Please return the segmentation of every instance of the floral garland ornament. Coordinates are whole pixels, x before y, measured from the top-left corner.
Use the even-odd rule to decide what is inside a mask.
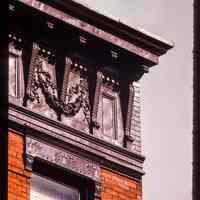
[[[90,107],[89,103],[88,90],[86,80],[85,80],[81,78],[79,82],[69,88],[68,94],[65,96],[67,97],[65,102],[57,97],[56,94],[57,89],[55,84],[51,80],[51,75],[42,68],[42,61],[38,51],[36,55],[35,56],[33,64],[33,71],[31,83],[31,86],[27,95],[26,100],[31,100],[32,102],[36,100],[39,104],[40,102],[40,98],[38,93],[38,89],[40,88],[45,98],[45,100],[49,107],[51,108],[58,113],[64,114],[64,115],[68,117],[72,117],[77,114],[80,110],[82,107],[85,118],[87,121],[89,125],[90,121],[90,113],[89,115]]]

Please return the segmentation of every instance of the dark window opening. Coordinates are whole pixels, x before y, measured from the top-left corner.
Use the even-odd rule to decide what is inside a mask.
[[[80,200],[80,194],[78,189],[70,186],[69,185],[65,185],[61,183],[56,182],[53,180],[46,177],[41,176],[40,174],[34,174],[36,173],[32,174],[31,182],[30,199],[31,200],[74,200]]]
[[[33,173],[31,181],[31,192],[30,196],[31,196],[30,200],[38,200],[38,198],[41,200],[90,200],[94,199],[94,182],[91,180],[74,173],[43,160],[36,158],[34,164],[33,169]]]

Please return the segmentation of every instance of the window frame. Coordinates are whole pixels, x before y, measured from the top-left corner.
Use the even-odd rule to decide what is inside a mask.
[[[79,195],[78,194],[78,199],[76,200],[80,200],[80,192],[78,188],[74,187],[73,187],[70,185],[64,184],[64,183],[49,177],[48,177],[36,172],[33,172],[32,175],[40,177],[41,179],[45,179],[49,181],[49,182],[53,182],[53,184],[56,183],[54,184],[58,184],[62,186],[63,187],[69,188],[73,188],[77,190]],[[30,187],[30,200],[31,200],[31,193],[32,189],[31,191],[32,187],[32,182],[31,180]]]
[[[36,157],[34,160],[32,171],[33,174],[36,174],[42,177],[44,177],[59,184],[60,184],[75,188],[79,191],[79,200],[92,200],[94,199],[95,191],[95,182],[78,174],[64,168],[56,165],[40,158]]]

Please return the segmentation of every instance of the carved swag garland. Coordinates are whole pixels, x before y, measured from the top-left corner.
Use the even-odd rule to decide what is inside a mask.
[[[77,114],[80,110],[82,107],[85,118],[89,126],[90,122],[90,107],[88,94],[88,90],[86,80],[85,80],[81,78],[79,82],[69,88],[65,101],[64,100],[60,100],[56,95],[56,84],[51,81],[51,77],[49,73],[43,70],[42,65],[42,60],[40,59],[40,55],[37,53],[35,57],[33,59],[34,66],[31,83],[30,89],[28,93],[27,94],[26,100],[31,100],[32,102],[36,100],[39,104],[40,102],[40,98],[38,93],[38,89],[40,88],[45,98],[45,100],[49,107],[53,109],[56,113],[63,114],[68,117],[72,117]],[[74,101],[72,101],[73,97],[75,97]]]

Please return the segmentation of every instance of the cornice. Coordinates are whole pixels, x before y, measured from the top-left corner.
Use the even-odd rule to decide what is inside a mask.
[[[148,49],[152,49],[151,50],[153,53],[154,51],[158,53],[158,55],[163,55],[168,50],[174,46],[173,42],[167,40],[155,34],[153,34],[147,31],[137,27],[131,26],[128,25],[113,17],[107,16],[102,14],[98,11],[91,8],[87,5],[84,5],[81,1],[71,0],[64,1],[62,0],[52,0],[51,2],[44,0],[40,0],[40,1],[56,7],[64,11],[68,11],[73,14],[71,15],[77,16],[92,24],[101,28],[107,30],[111,33],[120,37],[126,40],[138,43]]]
[[[50,2],[35,0],[17,0],[16,2],[24,4],[30,7],[42,12],[63,22],[97,38],[106,42],[111,45],[113,45],[121,50],[139,58],[142,59],[145,64],[150,67],[159,63],[159,56],[164,54],[168,50],[173,47],[173,44],[167,43],[161,40],[159,40],[155,37],[151,36],[143,31],[132,28],[108,18],[85,7],[81,5],[77,6],[77,3],[71,1],[67,1],[67,3],[63,1],[58,1],[54,0]],[[104,20],[100,19],[103,17]],[[90,18],[88,21],[88,17]]]

